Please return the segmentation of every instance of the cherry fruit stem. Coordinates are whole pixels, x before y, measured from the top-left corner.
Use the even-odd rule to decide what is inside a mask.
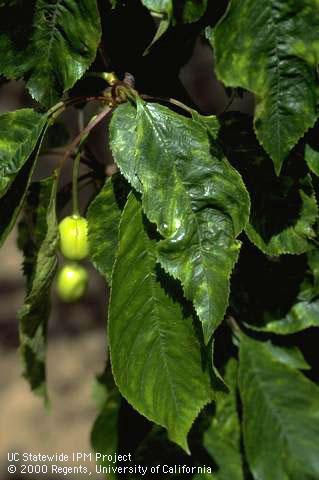
[[[78,186],[79,170],[80,166],[81,152],[79,151],[76,156],[73,163],[73,168],[72,189],[72,205],[73,215],[79,215],[79,195]]]

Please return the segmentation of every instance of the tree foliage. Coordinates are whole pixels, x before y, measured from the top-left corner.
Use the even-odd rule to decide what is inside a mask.
[[[104,279],[110,295],[106,311],[108,361],[104,373],[96,380],[95,391],[99,412],[90,435],[94,451],[110,454],[132,451],[135,462],[151,467],[158,464],[187,465],[191,473],[169,472],[168,477],[228,480],[319,480],[319,415],[318,362],[309,341],[318,340],[319,314],[319,190],[318,93],[319,17],[317,0],[235,0],[218,5],[202,0],[135,0],[130,2],[78,0],[24,1],[0,2],[0,75],[7,80],[22,79],[32,99],[32,107],[0,114],[0,242],[1,246],[20,216],[18,242],[23,253],[27,295],[18,315],[23,373],[33,390],[48,399],[45,362],[51,291],[58,265],[58,220],[62,208],[72,197],[73,213],[79,214],[78,194],[87,180],[93,192],[84,210],[88,223],[89,259]],[[177,76],[182,66],[188,61],[197,38],[211,49],[211,63],[231,100],[243,93],[254,94],[255,106],[253,116],[234,110],[231,105],[217,115],[204,115],[187,96]],[[79,134],[65,146],[60,160],[49,178],[33,179],[39,160],[58,131],[58,119],[66,108],[76,106],[81,120]],[[116,168],[108,169],[92,152],[89,133],[100,123],[105,147],[111,152]],[[65,163],[73,161],[72,185],[61,185]],[[94,100],[96,114],[83,126],[84,107]],[[66,143],[61,130],[53,145]],[[174,68],[167,68],[168,55],[174,56]],[[79,176],[80,162],[89,168]],[[110,478],[119,478],[113,464]],[[132,471],[127,478],[137,478]]]

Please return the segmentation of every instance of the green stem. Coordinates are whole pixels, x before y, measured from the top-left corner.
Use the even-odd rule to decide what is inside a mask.
[[[72,199],[73,215],[79,215],[79,199],[78,184],[79,170],[80,164],[81,152],[79,151],[76,156],[73,163],[73,169],[72,190]]]

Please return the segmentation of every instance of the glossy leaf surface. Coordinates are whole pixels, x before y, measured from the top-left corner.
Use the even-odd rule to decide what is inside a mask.
[[[0,210],[0,245],[1,247],[13,228],[24,203],[28,188],[30,184],[34,170],[45,131],[45,126],[33,152],[16,175],[11,183],[10,182],[9,177],[4,177],[6,186],[4,194],[1,199]],[[9,182],[9,189],[8,186],[8,180]]]
[[[40,114],[31,109],[21,109],[16,111],[3,114],[0,117],[0,197],[3,196],[19,171],[28,159],[33,151],[36,145],[47,119],[45,115]]]
[[[115,159],[124,175],[133,186],[142,193],[143,209],[151,222],[155,223],[164,240],[159,244],[158,259],[165,270],[181,281],[186,297],[192,300],[203,326],[204,336],[207,342],[223,318],[228,300],[230,275],[238,257],[240,245],[236,238],[246,224],[249,213],[249,197],[240,176],[221,155],[209,136],[206,128],[198,122],[179,115],[160,105],[138,102],[136,114],[134,107],[127,104],[119,107],[114,114],[111,126],[111,144]]]
[[[131,194],[124,210],[120,226],[119,248],[113,272],[111,296],[109,311],[109,337],[113,375],[121,393],[135,409],[152,421],[168,429],[169,438],[188,451],[186,436],[193,422],[204,405],[209,402],[212,396],[209,372],[202,369],[200,347],[194,331],[191,318],[184,318],[180,304],[167,292],[168,279],[156,266],[156,243],[149,238],[144,228],[141,206],[138,200]]]

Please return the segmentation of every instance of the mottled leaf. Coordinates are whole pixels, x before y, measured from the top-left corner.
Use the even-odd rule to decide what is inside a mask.
[[[237,364],[235,360],[231,359],[227,366],[225,374],[225,380],[230,389],[228,394],[220,394],[216,397],[215,404],[215,411],[209,427],[205,433],[203,442],[204,446],[213,459],[217,466],[213,476],[217,480],[243,480],[243,474],[240,447],[240,425],[237,410],[237,400],[236,396],[237,384]]]
[[[1,247],[14,226],[21,210],[24,202],[28,187],[31,181],[32,175],[33,174],[44,133],[45,133],[45,126],[40,138],[29,158],[24,164],[8,188],[7,180],[5,180],[5,188],[7,189],[0,201],[0,247]],[[2,177],[6,179],[10,177]]]
[[[258,216],[258,211],[256,208],[256,215],[252,214],[250,221],[246,227],[246,232],[250,240],[261,250],[268,255],[295,254],[301,254],[314,247],[311,241],[315,239],[316,233],[313,227],[318,218],[318,207],[310,176],[306,176],[300,183],[300,188],[295,198],[301,204],[297,208],[297,214],[293,224],[285,226],[282,230],[275,232],[270,236],[267,235],[267,231],[264,227],[265,225],[263,216]],[[288,203],[288,199],[286,196],[287,208],[293,209],[293,203]],[[269,192],[270,202],[272,195],[274,199],[273,206],[276,200],[274,197],[274,192]],[[273,215],[277,214],[274,208]],[[278,198],[278,205],[280,201]]]
[[[284,318],[270,321],[263,327],[254,327],[255,330],[270,332],[282,335],[293,334],[311,327],[319,327],[319,300],[311,302],[305,301],[296,303],[287,314]]]
[[[90,257],[93,264],[97,269],[107,280],[110,284],[112,272],[118,241],[118,232],[121,215],[121,210],[114,191],[114,185],[115,179],[109,178],[102,189],[89,207],[87,216],[88,224],[88,232],[90,248]]]
[[[306,278],[305,279],[301,286],[297,301],[283,318],[268,317],[265,325],[259,327],[248,325],[247,326],[255,330],[284,335],[296,333],[311,327],[319,327],[319,250],[314,250],[308,253],[308,261],[311,272],[310,279]]]
[[[45,363],[47,331],[47,322],[50,310],[50,290],[57,266],[57,259],[56,252],[58,241],[58,232],[55,207],[56,200],[57,180],[48,179],[32,185],[28,194],[23,221],[20,231],[20,244],[24,254],[24,267],[27,283],[27,292],[23,307],[19,311],[20,348],[24,367],[24,375],[33,390],[46,398],[45,371]]]
[[[196,110],[192,110],[192,116],[193,120],[198,122],[199,123],[204,127],[205,127],[209,135],[215,140],[217,139],[220,128],[220,122],[216,115],[203,115],[199,114]]]
[[[255,127],[259,140],[273,160],[278,175],[284,160],[292,148],[309,128],[314,125],[317,115],[317,90],[316,67],[319,61],[319,42],[316,33],[319,28],[319,13],[317,0],[270,0],[265,3],[252,0],[233,0],[226,14],[214,30],[208,30],[208,36],[215,50],[216,70],[219,78],[229,87],[241,87],[256,93]]]
[[[251,203],[250,221],[246,228],[246,232],[250,240],[262,251],[268,255],[273,256],[284,254],[300,254],[313,248],[313,241],[315,237],[314,225],[318,218],[318,209],[311,179],[299,158],[301,154],[297,151],[289,156],[279,178],[274,173],[271,160],[259,144],[255,136],[250,117],[242,114],[230,113],[225,115],[220,119],[221,127],[219,133],[219,138],[225,149],[227,157],[242,176],[250,195]]]
[[[29,158],[35,147],[47,120],[47,117],[38,113],[31,109],[21,109],[16,111],[3,114],[0,117],[0,198],[5,194],[18,172]]]
[[[149,220],[157,225],[158,230],[164,239],[159,245],[158,260],[167,272],[181,281],[186,297],[192,300],[203,326],[205,341],[209,340],[213,332],[222,320],[228,303],[230,274],[237,260],[241,243],[235,239],[245,226],[249,215],[249,197],[240,176],[221,155],[205,127],[198,122],[179,115],[158,104],[146,104],[139,101],[136,115],[134,107],[128,104],[120,106],[115,112],[111,124],[111,146],[116,161],[124,175],[134,187],[142,193],[143,208]]]
[[[10,9],[4,7],[0,13],[1,17],[0,24],[1,29],[0,38],[0,72],[9,78],[16,79],[23,77],[27,80],[27,86],[32,96],[44,105],[49,106],[57,102],[63,92],[71,88],[79,78],[83,75],[94,59],[100,38],[100,23],[96,0],[49,0],[36,0],[34,10],[27,4],[20,6],[15,6]]]
[[[255,479],[262,480],[307,480],[319,478],[319,446],[317,440],[319,436],[319,388],[294,368],[283,362],[274,355],[272,350],[267,343],[258,342],[242,335],[240,343],[240,354],[239,385],[241,398],[243,405],[243,425],[245,449],[249,465]]]
[[[156,423],[167,428],[170,439],[188,451],[186,438],[191,425],[203,406],[211,400],[210,377],[208,371],[202,371],[200,347],[193,328],[191,318],[184,318],[179,304],[167,291],[168,279],[156,266],[156,243],[149,238],[144,228],[140,203],[131,194],[124,210],[120,226],[120,234],[119,247],[113,271],[111,297],[109,309],[109,339],[113,374],[117,385],[122,395],[142,414]]]

